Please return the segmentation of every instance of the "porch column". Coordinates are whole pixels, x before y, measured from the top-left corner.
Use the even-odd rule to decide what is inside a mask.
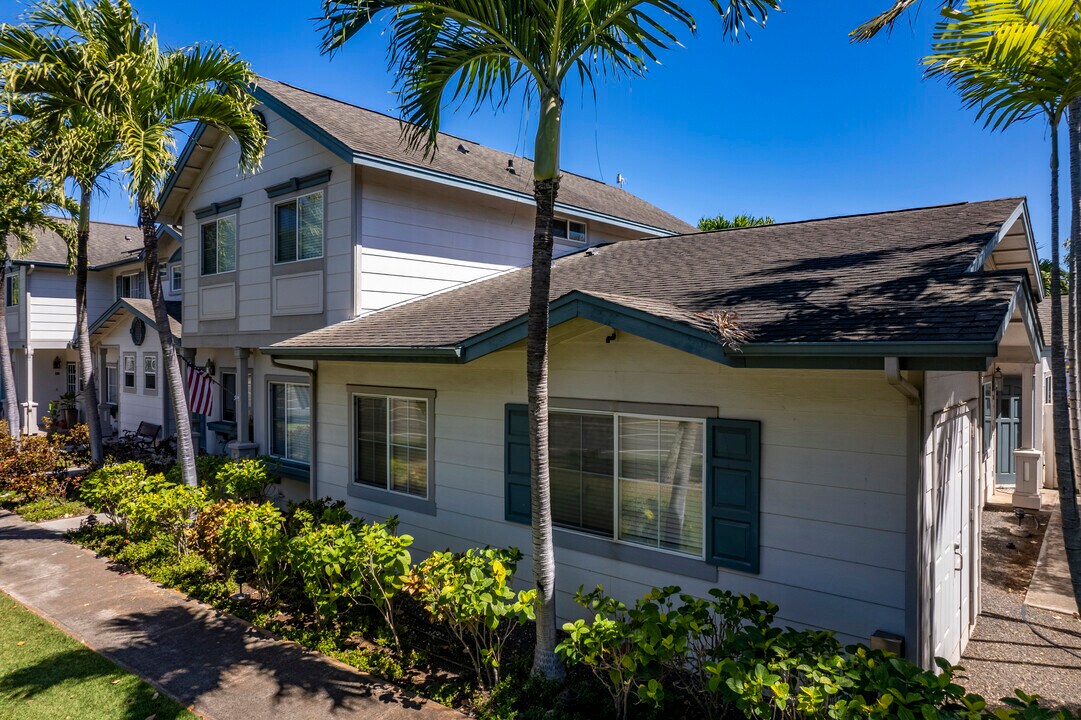
[[[249,348],[235,348],[234,351],[237,362],[236,381],[236,388],[238,399],[236,410],[237,414],[237,438],[239,443],[244,444],[250,443],[248,418],[250,413],[250,399],[248,395]]]
[[[1041,509],[1041,498],[1039,493],[1040,477],[1039,468],[1042,452],[1037,446],[1036,430],[1039,427],[1035,418],[1036,412],[1042,412],[1042,389],[1037,393],[1035,364],[1024,364],[1021,368],[1022,391],[1020,433],[1021,448],[1015,450],[1016,477],[1015,490],[1012,497],[1012,502],[1015,507],[1036,510]]]
[[[27,347],[25,351],[26,370],[25,373],[26,382],[25,401],[22,405],[23,413],[23,433],[29,435],[33,427],[36,433],[36,404],[33,398],[34,377],[33,370],[33,360],[34,352],[32,348]]]

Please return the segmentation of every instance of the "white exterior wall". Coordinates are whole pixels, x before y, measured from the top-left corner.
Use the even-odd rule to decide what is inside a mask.
[[[366,168],[357,168],[358,210],[361,251],[361,312],[368,312],[530,263],[535,211],[531,205]],[[587,221],[587,246],[640,237],[641,233]],[[584,245],[556,244],[555,256],[580,250]],[[523,181],[523,191],[532,183]]]
[[[843,641],[866,641],[876,629],[905,633],[905,401],[878,372],[795,371],[731,369],[624,334],[613,344],[603,342],[610,330],[594,326],[588,333],[553,348],[550,392],[557,397],[718,406],[720,417],[758,420],[762,422],[761,573],[755,576],[719,568],[715,583],[676,575],[557,547],[560,617],[581,615],[571,596],[579,586],[601,584],[627,602],[654,586],[676,584],[699,595],[714,586],[757,595],[780,604],[779,623],[838,630]],[[346,499],[354,512],[371,519],[400,515],[403,531],[416,537],[416,554],[446,547],[460,549],[472,545],[514,545],[529,553],[529,527],[504,521],[504,405],[525,400],[524,351],[519,348],[497,353],[464,366],[320,362],[317,401],[318,495]],[[348,384],[435,389],[435,493],[437,514],[433,517],[348,497]],[[526,577],[531,563],[527,557],[520,566]]]
[[[75,303],[75,277],[60,269],[38,267],[29,277],[27,282],[30,298],[27,304],[29,316],[29,343],[36,348],[56,348],[63,347],[73,339],[76,318]]]
[[[238,169],[239,150],[234,140],[225,140],[186,203],[183,214],[184,242],[184,316],[185,346],[198,347],[205,343],[207,335],[234,336],[231,345],[243,346],[244,342],[236,333],[273,334],[281,338],[353,317],[353,285],[352,168],[272,111],[260,108],[266,117],[270,135],[260,173],[244,176]],[[290,197],[268,198],[264,188],[331,168],[330,182],[301,192],[325,190],[324,258],[280,265],[273,264],[274,204]],[[212,217],[237,216],[237,271],[201,277],[200,224],[213,218],[195,219],[194,210],[242,196],[242,207]],[[320,312],[302,315],[273,314],[274,277],[317,272],[323,289],[316,296],[323,306]],[[314,279],[306,278],[290,289],[295,292],[316,286]],[[203,291],[202,303],[199,290],[218,286],[218,290]],[[215,341],[216,345],[225,345],[227,338]]]
[[[162,363],[160,343],[156,332],[148,326],[142,346],[136,346],[131,338],[130,329],[132,317],[125,312],[123,318],[109,333],[101,336],[95,346],[107,349],[107,364],[116,363],[118,368],[117,391],[118,402],[117,423],[120,432],[137,430],[140,422],[148,422],[163,426],[159,439],[165,435],[165,377]],[[146,391],[143,370],[143,358],[144,354],[156,354],[158,358],[157,390]],[[123,355],[134,352],[136,359],[136,386],[133,390],[124,388],[124,376]],[[98,382],[104,384],[106,379],[103,373]]]

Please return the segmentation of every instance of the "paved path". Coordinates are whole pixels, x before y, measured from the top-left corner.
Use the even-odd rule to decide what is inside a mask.
[[[351,718],[370,720],[460,720],[463,716],[443,706],[404,694],[400,689],[292,643],[277,640],[232,617],[134,574],[121,574],[91,552],[64,540],[61,536],[0,509],[0,588],[111,660],[142,677],[198,713],[215,720]]]
[[[1056,502],[1048,526],[1035,571],[1025,599],[1025,605],[1068,615],[1074,614],[1077,610],[1072,588],[1064,546],[1061,514]]]

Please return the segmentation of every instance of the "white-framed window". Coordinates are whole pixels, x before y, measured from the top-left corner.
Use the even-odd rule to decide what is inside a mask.
[[[566,243],[583,244],[587,243],[587,231],[586,224],[581,222],[565,219],[557,218],[553,220],[552,229],[553,238],[557,241]]]
[[[703,420],[614,413],[554,410],[550,414],[551,485],[553,522],[561,527],[623,542],[699,558],[704,557],[705,541],[704,443],[706,426]]]
[[[106,365],[106,394],[105,401],[109,404],[117,404],[118,400],[118,366],[114,363],[110,363]]]
[[[352,397],[353,411],[353,481],[358,484],[425,499],[429,496],[430,400],[422,398],[354,393]]]
[[[180,293],[182,290],[182,265],[179,263],[175,263],[170,266],[170,288],[173,293]]]
[[[13,307],[18,305],[20,292],[19,283],[19,276],[16,274],[9,274],[5,279],[5,307]]]
[[[281,459],[306,464],[310,463],[311,447],[310,389],[308,383],[298,383],[273,381],[269,383],[270,436],[270,454]]]
[[[139,299],[145,299],[147,296],[144,271],[128,273],[116,276],[116,299],[126,298]]]
[[[135,390],[137,386],[136,377],[136,357],[135,353],[124,353],[122,356],[123,369],[124,377],[123,381],[125,390]]]
[[[235,215],[229,215],[200,224],[201,252],[201,275],[211,275],[235,271],[236,267],[236,230],[237,224]]]
[[[65,385],[66,393],[70,394],[74,394],[78,392],[78,380],[77,363],[73,362],[67,362],[65,369]]]
[[[156,353],[143,353],[143,368],[144,390],[153,391],[157,389],[158,363],[158,357]]]
[[[321,190],[300,196],[275,205],[275,263],[284,263],[322,257],[324,241],[324,192]]]

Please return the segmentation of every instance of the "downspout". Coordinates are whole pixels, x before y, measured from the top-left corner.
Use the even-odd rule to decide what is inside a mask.
[[[887,383],[906,398],[906,535],[911,539],[906,545],[905,602],[905,637],[915,640],[915,647],[905,649],[905,656],[925,668],[930,668],[929,644],[926,631],[930,627],[931,609],[929,605],[929,579],[924,576],[925,569],[929,567],[923,535],[924,521],[922,475],[922,399],[920,390],[902,376],[898,357],[886,357],[883,362]]]
[[[310,388],[310,454],[309,477],[309,499],[313,501],[318,499],[317,482],[317,382],[318,361],[314,361],[311,368],[283,363],[271,355],[270,360],[273,366],[280,369],[303,372],[309,376]]]

